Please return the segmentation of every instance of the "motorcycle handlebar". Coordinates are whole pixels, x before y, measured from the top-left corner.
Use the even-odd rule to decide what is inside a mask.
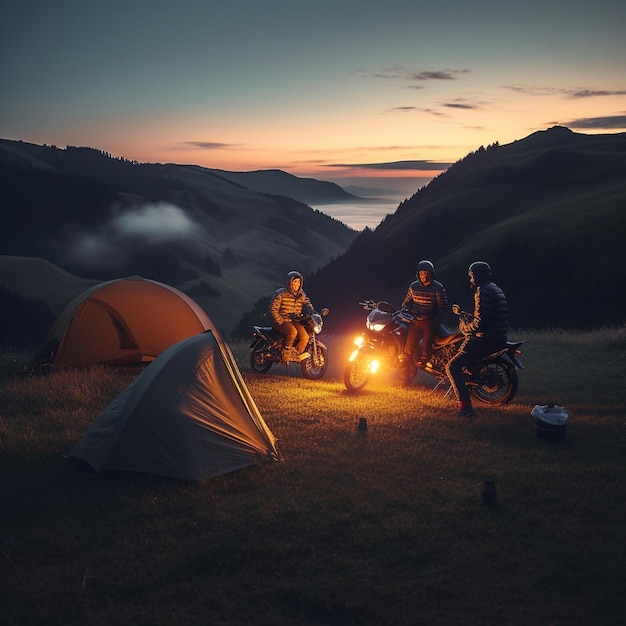
[[[459,305],[454,303],[451,307],[452,312],[457,315],[462,319],[465,321],[470,321],[473,315],[461,309]]]
[[[319,313],[315,310],[311,310],[300,314],[293,313],[289,314],[290,321],[301,322],[305,321],[310,318],[314,315],[319,315],[323,317],[329,314],[329,309],[325,306]]]

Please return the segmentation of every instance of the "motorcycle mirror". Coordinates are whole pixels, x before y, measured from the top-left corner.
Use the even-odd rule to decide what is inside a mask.
[[[320,312],[322,316],[324,316],[328,315],[329,311],[330,310],[326,307],[324,307]]]
[[[459,305],[457,304],[453,304],[451,308],[452,312],[458,316],[461,310]]]

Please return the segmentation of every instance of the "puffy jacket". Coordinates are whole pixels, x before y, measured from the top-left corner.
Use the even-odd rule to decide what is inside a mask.
[[[420,320],[435,319],[440,320],[448,303],[447,293],[444,287],[440,282],[433,280],[426,286],[418,279],[411,283],[404,300],[402,304],[402,308],[412,314],[416,319]]]
[[[292,314],[300,315],[303,311],[305,312],[314,310],[312,305],[306,293],[301,288],[295,295],[288,289],[283,287],[276,290],[270,303],[269,310],[272,318],[275,323],[280,325],[286,321],[291,321],[290,316]]]
[[[472,320],[468,323],[461,321],[459,325],[460,331],[467,335],[473,335],[490,339],[501,339],[506,341],[508,328],[508,304],[504,293],[494,282],[488,282],[477,287],[474,296],[474,311]]]

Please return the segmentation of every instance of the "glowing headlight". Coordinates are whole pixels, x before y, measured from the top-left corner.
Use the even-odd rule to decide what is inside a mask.
[[[366,325],[368,329],[374,332],[380,332],[385,328],[385,324],[381,323],[371,323],[367,320]]]
[[[360,347],[364,344],[364,340],[363,336],[359,336],[354,340],[354,344]]]
[[[323,324],[321,315],[317,314],[313,314],[311,317],[313,323],[312,326],[313,330],[315,334],[319,334],[321,332]]]

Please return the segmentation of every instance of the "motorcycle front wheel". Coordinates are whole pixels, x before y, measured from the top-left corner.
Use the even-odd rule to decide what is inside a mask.
[[[252,348],[250,355],[250,366],[253,371],[260,374],[268,372],[272,365],[272,361],[265,356],[268,351],[268,346],[265,341],[261,341]]]
[[[318,344],[316,354],[312,354],[300,363],[303,376],[308,379],[315,380],[322,378],[327,370],[328,362],[326,348],[322,347]]]
[[[468,384],[471,394],[483,403],[495,405],[502,405],[510,402],[515,395],[518,387],[518,378],[516,370],[506,362],[501,360],[494,360],[479,365],[473,372],[470,383]]]
[[[357,391],[365,387],[370,377],[370,368],[371,360],[368,355],[358,354],[355,358],[346,365],[344,372],[344,383],[348,391]]]

